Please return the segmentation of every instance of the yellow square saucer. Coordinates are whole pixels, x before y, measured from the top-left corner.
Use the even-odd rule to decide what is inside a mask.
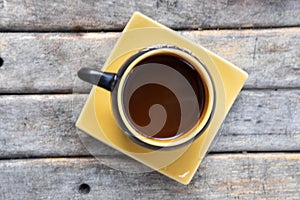
[[[184,38],[174,31],[137,12],[130,19],[107,61],[102,69],[104,71],[116,73],[124,61],[137,52],[147,47],[161,44],[178,46],[191,52],[200,59],[210,73],[215,84],[216,96],[216,102],[215,113],[209,126],[199,138],[195,140],[189,145],[175,149],[169,150],[150,150],[135,143],[126,136],[119,127],[113,116],[111,104],[111,93],[94,85],[76,124],[77,127],[92,136],[98,140],[148,166],[153,169],[183,184],[188,184],[191,180],[207,151],[225,117],[249,75],[245,72],[206,49]]]

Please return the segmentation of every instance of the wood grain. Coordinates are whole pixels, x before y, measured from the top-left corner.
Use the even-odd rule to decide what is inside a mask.
[[[82,67],[92,67],[99,68],[104,63],[120,34],[118,33],[82,33],[78,34],[58,33],[0,33],[0,56],[4,61],[3,65],[0,69],[0,93],[66,93],[74,92],[85,93],[89,92],[91,86],[80,81],[77,77],[76,72]],[[226,31],[185,31],[180,33],[195,42],[204,46],[245,70],[250,74],[249,79],[246,84],[245,88],[300,88],[300,28],[289,28],[285,29]]]
[[[0,199],[173,199],[299,199],[300,193],[300,59],[300,5],[298,0],[226,0],[214,1],[180,0],[125,1],[43,0],[0,0],[0,59],[4,61],[0,68]],[[139,11],[163,24],[178,30],[180,34],[220,55],[248,72],[250,76],[219,132],[219,136],[189,186],[184,186],[156,172],[144,173],[129,173],[125,171],[139,170],[142,166],[129,158],[97,141],[75,128],[75,122],[81,110],[91,86],[79,80],[76,73],[81,67],[101,68],[121,33],[116,31],[122,30],[134,11]],[[79,190],[82,183],[89,184],[90,191]],[[98,154],[98,161],[90,156],[91,148]]]
[[[299,25],[300,8],[298,0],[281,0],[277,1],[243,0],[200,1],[194,0],[154,0],[145,2],[125,0],[126,1],[90,1],[78,0],[74,1],[62,0],[55,0],[33,1],[26,0],[22,1],[16,0],[0,0],[0,30],[50,31],[83,30],[119,30],[123,28],[134,11],[139,11],[160,22],[173,28],[180,29],[216,28],[255,27],[268,27],[295,26]]]
[[[45,159],[34,159],[20,160],[0,161],[0,176],[1,188],[0,199],[7,199],[118,199],[223,199],[298,199],[300,194],[299,184],[300,180],[300,154],[227,154],[225,155],[209,155],[201,165],[192,181],[188,186],[184,186],[161,175],[156,172],[146,173],[129,173],[112,169],[98,162],[97,160],[89,158],[67,159],[63,158]],[[112,166],[121,164],[131,166],[130,160],[119,158],[105,158]],[[82,183],[87,183],[90,187],[90,192],[87,194],[80,193],[79,188]]]
[[[77,117],[88,95],[81,95],[14,95],[0,96],[0,111],[1,115],[0,132],[0,157],[4,158],[11,157],[21,157],[74,156],[89,155],[80,139],[83,139],[84,143],[88,141],[98,146],[101,155],[112,155],[119,154],[102,144],[91,140],[82,133],[77,131],[74,125]],[[218,140],[211,150],[214,152],[247,151],[300,151],[300,90],[256,91],[250,91],[242,91],[222,126]]]

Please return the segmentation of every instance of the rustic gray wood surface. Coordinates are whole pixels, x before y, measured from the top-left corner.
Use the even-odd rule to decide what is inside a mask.
[[[300,4],[298,0],[255,1],[247,0],[193,1],[183,0],[123,1],[43,0],[0,0],[0,62],[0,90],[0,199],[299,199],[300,195],[300,20]],[[76,129],[74,124],[91,87],[78,79],[75,72],[81,67],[92,67],[99,68],[104,63],[131,14],[137,10],[170,27],[179,30],[180,34],[220,55],[248,72],[249,78],[229,113],[209,154],[199,168],[191,183],[186,187],[156,172],[144,173],[129,173],[125,171],[137,167],[135,162],[116,151],[92,139]],[[100,160],[95,160],[85,148],[85,141],[93,141],[99,146]]]
[[[6,95],[0,96],[0,110],[2,114],[2,122],[0,125],[0,145],[2,148],[0,158],[32,156],[36,157],[57,156],[65,156],[88,155],[84,147],[81,143],[80,138],[76,129],[74,123],[88,95]],[[212,152],[271,151],[295,151],[299,150],[300,144],[300,90],[279,90],[275,91],[269,90],[246,90],[242,91],[226,119],[219,133],[221,135],[217,138],[217,142],[211,149]],[[102,144],[102,149],[100,152],[104,155],[108,155],[112,152]]]
[[[300,13],[299,1],[295,0],[281,0],[277,1],[257,0],[229,0],[211,1],[207,0],[203,1],[191,0],[162,0],[140,1],[122,0],[124,1],[91,1],[77,0],[73,1],[67,0],[48,0],[40,1],[36,0],[32,1],[28,0],[21,1],[17,0],[0,0],[0,28],[4,30],[41,30],[45,31],[76,30],[119,30],[124,27],[128,19],[134,11],[139,11],[168,26],[178,29],[191,29],[217,27],[217,28],[246,27],[268,27],[291,26],[296,26],[300,25],[299,17]]]
[[[29,93],[76,92],[85,93],[89,92],[91,86],[76,79],[76,72],[82,67],[91,67],[100,68],[107,58],[117,39],[120,33],[76,33],[74,34],[66,33],[0,33],[0,55],[5,62],[1,68],[0,81],[0,92],[5,93]],[[233,30],[211,31],[185,31],[181,32],[182,35],[203,46],[215,52],[245,70],[250,74],[249,79],[246,83],[246,88],[300,88],[300,28],[282,28],[284,29],[254,30]]]
[[[233,154],[209,155],[199,168],[193,180],[188,186],[184,186],[161,175],[156,172],[138,174],[119,171],[101,164],[97,160],[90,158],[65,158],[12,160],[6,161],[0,160],[0,167],[1,171],[0,176],[1,188],[0,199],[6,199],[23,200],[25,196],[28,199],[241,199],[245,200],[260,199],[299,199],[300,165],[300,154]],[[107,158],[104,157],[103,160],[108,159],[112,166],[121,164],[131,166],[130,161],[121,157]],[[79,188],[82,183],[90,185],[90,192],[86,194]]]

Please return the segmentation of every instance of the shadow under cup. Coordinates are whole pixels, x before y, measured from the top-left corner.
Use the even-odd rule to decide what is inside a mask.
[[[201,62],[189,52],[178,48],[170,47],[163,47],[144,51],[128,61],[121,67],[124,69],[120,80],[113,91],[115,98],[113,101],[113,109],[121,129],[132,139],[139,144],[153,149],[175,147],[184,145],[189,143],[201,135],[208,125],[213,114],[215,97],[213,83],[209,73]]]

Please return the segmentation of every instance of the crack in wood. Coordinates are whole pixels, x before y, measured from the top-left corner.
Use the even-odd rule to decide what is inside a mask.
[[[254,65],[256,53],[256,50],[257,46],[256,48],[257,44],[258,37],[255,38],[254,48],[253,55],[253,60],[252,58],[253,62],[253,67]]]

